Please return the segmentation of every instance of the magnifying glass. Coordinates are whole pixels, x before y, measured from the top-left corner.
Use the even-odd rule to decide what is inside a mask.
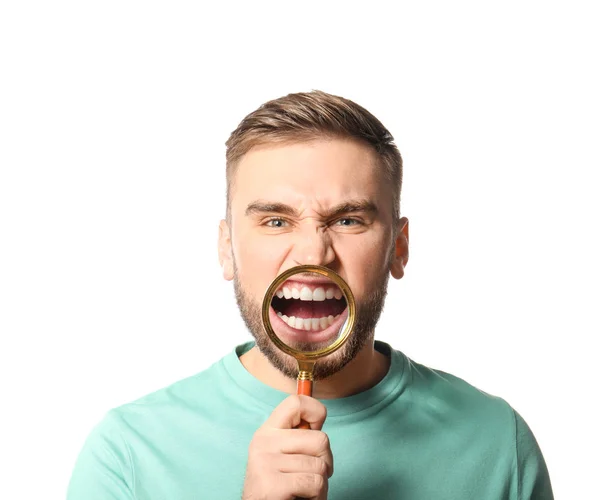
[[[338,350],[347,340],[354,326],[356,315],[355,299],[349,286],[337,273],[325,267],[313,265],[300,265],[287,270],[274,279],[266,291],[262,305],[262,319],[265,330],[272,341],[280,350],[296,359],[298,363],[297,394],[312,396],[313,382],[313,369],[318,360]],[[307,424],[302,423],[300,428],[309,428]]]

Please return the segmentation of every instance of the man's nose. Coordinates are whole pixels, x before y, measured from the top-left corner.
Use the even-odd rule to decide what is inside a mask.
[[[331,237],[326,229],[318,227],[311,227],[299,232],[298,232],[292,253],[292,257],[297,265],[317,265],[326,266],[335,260],[335,253],[332,244]]]

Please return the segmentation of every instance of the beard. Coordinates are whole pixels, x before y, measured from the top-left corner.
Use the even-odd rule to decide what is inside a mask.
[[[377,277],[370,291],[366,294],[366,298],[360,301],[356,300],[356,318],[354,327],[345,343],[336,351],[318,360],[313,368],[313,376],[315,380],[322,380],[338,372],[354,359],[366,344],[374,339],[374,330],[383,310],[389,277],[388,265],[383,273]],[[289,378],[296,379],[298,372],[298,363],[293,357],[283,352],[272,343],[263,326],[261,310],[262,300],[256,301],[246,292],[242,283],[234,259],[234,287],[236,300],[243,320],[255,340],[258,349],[276,369]],[[316,350],[313,345],[308,350]],[[302,346],[293,346],[298,349]]]

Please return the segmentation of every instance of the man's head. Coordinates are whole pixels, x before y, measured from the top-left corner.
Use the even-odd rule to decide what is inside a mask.
[[[399,219],[400,201],[403,168],[402,159],[392,135],[374,115],[361,106],[345,98],[318,91],[292,94],[267,102],[244,118],[230,136],[226,144],[227,214],[229,219],[231,202],[235,185],[235,174],[240,161],[252,148],[265,145],[304,143],[315,140],[337,139],[352,139],[371,147],[375,153],[381,169],[381,174],[386,177],[392,188],[392,208],[396,223]]]
[[[242,316],[257,341],[257,345],[273,364],[292,377],[296,368],[294,362],[274,348],[262,328],[260,310],[263,295],[270,282],[283,271],[299,264],[316,264],[331,268],[345,279],[357,299],[357,324],[349,344],[316,365],[315,377],[325,377],[340,369],[355,356],[373,336],[375,325],[382,310],[389,274],[401,279],[408,256],[408,223],[398,215],[402,174],[402,160],[391,135],[379,121],[365,109],[348,100],[321,92],[291,94],[267,103],[243,120],[227,141],[227,220],[220,223],[219,254],[225,279],[233,279]]]

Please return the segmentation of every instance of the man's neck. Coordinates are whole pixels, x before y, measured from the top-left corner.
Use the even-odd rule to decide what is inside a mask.
[[[365,391],[376,385],[386,375],[389,368],[390,360],[387,356],[377,351],[374,347],[374,342],[370,341],[363,348],[356,357],[341,370],[332,376],[315,382],[313,396],[319,399],[332,399],[350,396]],[[240,357],[240,361],[249,373],[265,384],[278,390],[291,394],[296,392],[296,380],[291,379],[272,366],[266,357],[255,346]]]

